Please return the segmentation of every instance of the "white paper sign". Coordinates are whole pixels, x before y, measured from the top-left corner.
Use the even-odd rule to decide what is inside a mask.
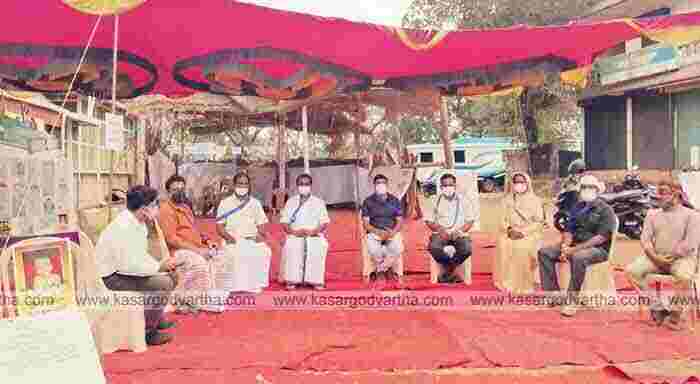
[[[124,116],[110,113],[105,113],[105,120],[106,127],[105,132],[105,145],[108,149],[115,150],[123,150],[125,145],[124,124]]]
[[[87,319],[83,313],[75,311],[60,311],[29,317],[22,317],[11,320],[0,321],[0,338],[4,346],[0,349],[0,376],[2,383],[15,384],[45,384],[53,381],[92,384],[105,384],[106,380],[100,362]]]

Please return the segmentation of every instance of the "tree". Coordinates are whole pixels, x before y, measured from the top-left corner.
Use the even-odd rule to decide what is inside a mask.
[[[561,84],[557,75],[547,79],[544,86],[525,89],[517,101],[510,97],[477,99],[461,97],[452,98],[449,103],[450,114],[459,121],[457,132],[477,136],[493,135],[498,130],[511,131],[511,136],[520,136],[529,144],[537,143],[544,139],[551,140],[567,135],[579,136],[572,132],[570,121],[580,122],[580,111],[576,106],[576,91]],[[547,25],[564,23],[586,13],[598,1],[592,0],[534,0],[528,1],[510,0],[414,0],[403,21],[405,27],[425,29],[441,29],[456,27],[464,29],[475,28],[501,28],[520,24],[537,25]],[[566,122],[567,130],[557,126],[562,120]],[[544,126],[544,124],[554,124],[555,126]],[[550,132],[553,128],[557,132]]]

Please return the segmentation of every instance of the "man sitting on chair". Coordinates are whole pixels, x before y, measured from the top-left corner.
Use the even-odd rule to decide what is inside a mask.
[[[308,284],[319,290],[324,287],[325,264],[328,247],[328,243],[323,234],[330,221],[326,207],[326,203],[321,199],[311,194],[312,178],[309,174],[300,174],[296,181],[299,194],[289,199],[281,213],[280,223],[282,224],[287,237],[283,248],[284,258],[283,270],[288,289],[295,289],[297,285]]]
[[[439,195],[434,197],[433,208],[425,218],[426,224],[432,232],[429,242],[428,248],[432,258],[441,266],[442,271],[437,280],[441,283],[460,283],[464,281],[455,273],[457,268],[465,262],[471,255],[472,251],[469,233],[477,217],[474,202],[468,201],[462,196],[456,192],[456,177],[448,173],[441,176],[440,181],[441,191]]]
[[[657,191],[662,211],[647,216],[643,228],[641,243],[645,254],[639,257],[626,268],[626,275],[629,281],[642,293],[651,298],[646,292],[648,288],[647,275],[651,273],[664,274],[669,274],[674,277],[676,290],[681,293],[682,298],[687,298],[686,294],[691,288],[691,280],[695,275],[700,225],[697,212],[681,205],[682,191],[680,185],[665,182],[658,185]],[[683,305],[677,305],[669,311],[660,303],[654,303],[650,314],[659,326],[668,318],[667,326],[675,330],[682,330]]]
[[[589,266],[607,261],[609,256],[612,240],[616,230],[616,217],[612,208],[597,196],[604,191],[606,186],[591,175],[586,175],[581,178],[580,185],[580,202],[573,208],[569,226],[563,234],[561,242],[557,246],[541,248],[538,253],[541,281],[544,290],[558,292],[560,288],[558,283],[556,265],[560,262],[570,262],[571,275],[568,290],[568,303],[562,307],[561,314],[565,316],[574,316],[579,302],[579,294]]]
[[[259,200],[250,195],[250,177],[244,173],[239,173],[234,176],[234,193],[220,202],[217,212],[217,232],[225,241],[224,251],[230,265],[229,271],[233,271],[232,284],[229,291],[259,293],[269,285],[269,272],[271,257],[271,250],[265,243],[265,237],[263,227],[268,221],[265,213]]]
[[[387,191],[388,177],[378,174],[374,178],[375,193],[366,198],[361,207],[364,228],[367,235],[367,251],[374,265],[374,270],[370,274],[370,281],[374,282],[379,278],[398,281],[399,276],[395,269],[403,249],[401,239],[397,236],[400,232],[402,224],[402,209],[401,202],[398,198]]]
[[[121,212],[102,232],[95,248],[95,255],[97,267],[105,285],[111,291],[137,291],[144,292],[146,332],[146,341],[148,345],[160,345],[171,341],[172,336],[158,331],[174,326],[174,323],[162,321],[163,313],[171,293],[177,284],[177,276],[174,271],[179,265],[175,258],[166,258],[159,262],[148,253],[148,230],[145,223],[154,220],[158,212],[158,191],[146,186],[134,186],[127,193],[127,209]]]
[[[210,258],[210,250],[201,234],[194,226],[194,215],[187,202],[185,191],[186,183],[184,177],[177,175],[173,175],[165,182],[165,187],[169,194],[169,199],[161,201],[158,221],[162,230],[171,255],[183,263],[184,280],[183,284],[187,295],[196,296],[207,294],[211,284],[210,268],[207,260]],[[178,310],[182,312],[196,312],[200,310],[219,312],[224,311],[222,306],[206,304],[200,305],[184,301]]]

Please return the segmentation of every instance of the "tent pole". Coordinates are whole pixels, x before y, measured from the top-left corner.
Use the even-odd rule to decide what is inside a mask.
[[[113,58],[113,63],[112,94],[112,114],[116,114],[116,92],[117,84],[118,44],[119,16],[115,13],[114,26],[114,35]],[[113,174],[114,172],[114,151],[109,149],[109,159],[110,167],[108,179],[108,204],[112,203]],[[112,209],[108,205],[108,219],[111,223],[112,217]],[[100,168],[97,172],[101,172]]]
[[[279,124],[278,150],[279,172],[279,189],[286,193],[287,188],[286,171],[287,154],[286,141],[286,120],[283,118],[281,118]]]
[[[309,155],[309,148],[310,146],[308,128],[308,112],[307,107],[305,104],[302,108],[302,122],[303,130],[304,152],[304,171],[306,174],[310,174]]]
[[[447,101],[445,97],[441,95],[440,122],[441,122],[440,129],[440,137],[443,145],[444,155],[444,163],[446,169],[454,169],[454,157],[451,144],[449,132],[449,118],[447,106]]]

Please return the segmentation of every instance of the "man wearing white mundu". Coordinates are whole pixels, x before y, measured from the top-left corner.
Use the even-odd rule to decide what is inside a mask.
[[[231,273],[230,292],[243,292],[260,293],[269,283],[269,271],[271,259],[271,249],[266,245],[263,227],[268,221],[260,201],[250,195],[250,177],[244,173],[239,173],[234,176],[234,193],[221,202],[217,211],[217,231],[226,243],[224,250]]]
[[[288,200],[281,215],[280,221],[287,236],[283,250],[284,255],[282,268],[284,273],[283,277],[288,289],[294,289],[299,285],[310,285],[319,290],[324,287],[325,264],[328,247],[328,242],[323,234],[330,222],[325,201],[311,194],[312,177],[306,173],[298,176],[296,181],[299,194]]]

